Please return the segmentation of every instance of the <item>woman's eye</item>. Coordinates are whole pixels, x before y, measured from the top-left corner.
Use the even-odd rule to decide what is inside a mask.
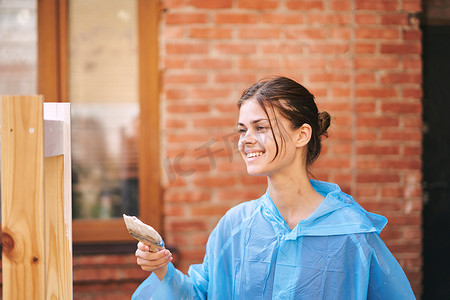
[[[256,129],[258,130],[256,131],[262,131],[266,129],[266,127],[260,126],[259,125]]]
[[[242,134],[246,132],[246,129],[244,128],[239,128],[237,131]]]

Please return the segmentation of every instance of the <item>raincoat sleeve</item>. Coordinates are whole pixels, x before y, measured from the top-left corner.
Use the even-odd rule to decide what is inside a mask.
[[[161,282],[153,272],[138,288],[134,293],[131,300],[169,299],[206,299],[207,287],[208,287],[207,264],[207,256],[202,264],[192,265],[188,270],[189,277],[175,268],[172,263],[169,263],[167,273]]]
[[[368,234],[367,239],[372,249],[372,254],[370,263],[369,282],[367,299],[416,299],[408,280],[400,265],[381,239],[378,234]]]

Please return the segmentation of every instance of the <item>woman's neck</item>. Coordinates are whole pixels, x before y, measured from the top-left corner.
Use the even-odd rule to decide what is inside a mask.
[[[320,204],[324,198],[319,193],[315,191],[310,182],[305,169],[305,172],[304,172],[289,176],[268,176],[268,188],[269,194],[272,200],[288,225],[292,229],[302,220],[308,218],[311,214]]]

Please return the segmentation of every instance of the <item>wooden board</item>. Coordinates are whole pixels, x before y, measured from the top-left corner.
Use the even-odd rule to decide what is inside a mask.
[[[1,179],[2,183],[2,232],[3,252],[2,267],[3,287],[3,299],[44,299],[45,293],[45,262],[44,239],[44,207],[43,172],[44,168],[43,151],[43,98],[39,96],[3,96],[1,106],[1,139],[2,153],[1,157],[2,171]]]
[[[68,225],[64,219],[64,155],[45,158],[45,242],[46,274],[46,299],[72,299],[72,270],[71,233]]]
[[[70,153],[70,104],[43,104],[43,96],[3,96],[1,101],[2,191],[2,234],[3,250],[2,271],[4,300],[27,299],[72,299],[72,245],[71,222],[71,176]],[[48,156],[44,161],[44,153]],[[48,120],[43,120],[44,114]]]

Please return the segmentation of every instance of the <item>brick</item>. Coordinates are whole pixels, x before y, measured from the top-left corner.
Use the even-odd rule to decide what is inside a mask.
[[[373,129],[371,130],[366,129],[368,128],[358,128],[356,135],[356,139],[359,141],[372,141],[377,140],[378,136],[376,132],[375,133]]]
[[[334,70],[339,69],[345,69],[347,70],[352,67],[351,66],[350,63],[351,63],[350,59],[346,57],[347,58],[338,58],[330,59],[329,62],[329,67]]]
[[[387,28],[357,28],[355,31],[355,35],[356,39],[385,39],[390,40],[399,39],[400,35],[398,29],[392,28],[393,29]]]
[[[324,13],[317,14],[313,13],[310,13],[306,16],[308,16],[308,20],[307,24],[320,24],[328,26],[333,25],[339,26],[340,25],[347,25],[351,23],[350,14],[342,14],[330,13],[332,14]]]
[[[332,102],[324,102],[319,105],[319,110],[329,110],[333,112],[348,112],[351,108],[351,107],[349,102],[335,101],[335,100]]]
[[[212,197],[211,193],[206,191],[202,191],[198,190],[194,191],[187,191],[185,190],[181,191],[169,190],[164,193],[164,197],[165,201],[170,202],[181,202],[185,203],[196,202],[210,201]]]
[[[194,180],[194,185],[198,187],[223,187],[232,186],[236,184],[236,179],[233,175],[233,177],[227,176],[229,177],[220,177],[202,176],[204,177],[199,177]]]
[[[229,116],[228,118],[224,117],[218,117],[212,118],[209,116],[206,118],[197,118],[194,120],[194,126],[197,127],[234,127],[236,123],[236,117],[230,118]]]
[[[167,141],[171,143],[177,143],[196,142],[202,142],[206,143],[210,138],[210,134],[202,133],[171,133],[167,135]]]
[[[280,63],[279,59],[275,58],[268,58],[263,60],[261,59],[247,58],[243,58],[238,61],[238,67],[242,69],[276,69],[280,68]]]
[[[347,98],[351,96],[351,90],[350,88],[340,87],[332,87],[332,91],[331,92],[333,97],[345,97]]]
[[[231,68],[232,66],[232,61],[229,59],[209,58],[199,58],[197,59],[192,59],[190,62],[190,67],[194,69],[222,69]]]
[[[285,32],[287,38],[290,39],[325,39],[326,37],[326,30],[322,28],[308,28],[306,29],[286,29]]]
[[[232,8],[232,0],[216,0],[212,1],[210,0],[189,0],[189,4],[196,8],[213,9],[217,9]]]
[[[375,112],[376,108],[376,103],[372,102],[358,102],[360,103],[356,103],[355,108],[355,112],[360,112],[358,113],[365,112]]]
[[[350,166],[351,164],[349,159],[336,159],[338,158],[328,159],[322,158],[321,160],[317,162],[316,166],[318,167],[327,168],[334,169],[332,168],[341,169],[345,169],[350,168]]]
[[[389,98],[396,97],[398,93],[395,89],[389,88],[357,88],[355,92],[355,96],[357,97],[364,98]]]
[[[356,152],[360,155],[380,155],[399,154],[401,149],[397,146],[379,146],[372,145],[368,146],[357,146]]]
[[[279,38],[281,34],[281,33],[280,29],[276,28],[239,28],[238,31],[238,37],[242,39],[262,39],[275,38]]]
[[[215,23],[218,24],[254,24],[258,22],[259,20],[259,16],[255,14],[249,13],[217,13],[215,17]]]
[[[189,35],[191,38],[210,39],[227,39],[231,38],[232,30],[228,28],[191,28],[190,31]]]
[[[177,205],[169,204],[165,204],[164,207],[164,213],[165,215],[176,216],[180,216],[180,217],[185,215],[185,207]]]
[[[309,78],[310,82],[314,83],[315,82],[346,82],[350,81],[350,76],[349,74],[335,73],[330,73],[322,72],[320,73],[316,73],[310,74]]]
[[[225,98],[230,96],[231,90],[232,89],[226,88],[210,88],[204,87],[206,88],[193,88],[191,94],[192,98],[199,99],[208,99],[210,100],[214,98]]]
[[[196,220],[192,219],[188,220],[180,220],[178,217],[177,221],[172,221],[168,222],[167,226],[168,230],[184,232],[189,231],[199,231],[206,230],[207,226],[204,220]]]
[[[266,13],[262,15],[262,22],[265,24],[280,24],[289,25],[302,24],[304,19],[303,14],[295,14],[275,13]]]
[[[257,78],[254,73],[250,73],[246,74],[245,72],[233,73],[234,72],[220,73],[216,72],[214,76],[214,82],[219,83],[241,83],[239,84],[246,83],[251,84],[257,80]]]
[[[355,20],[356,24],[365,25],[374,25],[378,24],[378,15],[374,13],[359,13],[357,12],[355,16]]]
[[[165,20],[166,24],[170,25],[177,24],[188,24],[203,23],[207,23],[208,21],[208,15],[205,13],[189,13],[183,12],[185,13],[169,13],[165,14]]]
[[[422,147],[418,146],[405,146],[403,149],[403,155],[418,156],[422,154]]]
[[[331,10],[334,11],[350,11],[351,9],[351,1],[349,0],[332,0],[334,1],[329,1],[329,5]]]
[[[255,9],[259,10],[270,9],[275,9],[279,6],[279,1],[277,0],[260,0],[256,1],[252,0],[239,0],[238,3],[238,7],[244,9]]]
[[[422,132],[417,130],[415,131],[405,131],[407,130],[395,131],[390,130],[388,131],[382,131],[380,137],[381,140],[402,141],[421,141],[422,139]]]
[[[367,84],[376,83],[376,78],[375,74],[371,73],[360,73],[355,75],[355,83],[358,84]]]
[[[165,0],[163,3],[164,7],[167,8],[182,8],[185,4],[185,0]]]
[[[205,83],[207,80],[207,76],[204,74],[165,74],[163,78],[163,82],[166,84],[184,84],[189,83],[187,84],[196,83]]]
[[[404,44],[381,44],[381,46],[380,53],[385,54],[420,54],[421,52],[421,45],[419,44],[415,44],[411,45],[402,43]]]
[[[325,44],[312,44],[308,46],[308,49],[310,53],[331,54],[336,54],[347,53],[349,50],[349,44],[337,44],[327,43]]]
[[[204,205],[191,207],[191,214],[194,216],[212,216],[210,215],[222,216],[231,208],[230,205],[210,204],[208,205]]]
[[[167,119],[165,122],[165,127],[168,128],[174,129],[177,128],[185,128],[187,126],[187,122],[186,120],[172,119]]]
[[[329,31],[330,38],[332,39],[348,41],[351,37],[352,36],[352,32],[351,29],[347,28],[331,28]]]
[[[418,99],[422,98],[423,92],[424,91],[420,88],[403,88],[402,90],[402,94],[404,98],[411,98]]]
[[[407,57],[403,57],[402,60],[403,65],[404,69],[420,69],[421,71],[422,65],[422,61],[421,59],[417,57],[415,58]]]
[[[228,43],[222,44],[218,43],[220,44],[215,45],[215,50],[220,53],[223,54],[249,54],[254,53],[256,52],[256,48],[255,44],[232,43]]]
[[[326,60],[322,57],[320,58],[307,58],[289,59],[285,59],[283,63],[283,68],[298,68],[302,69],[309,68],[325,68],[326,66]],[[317,88],[315,93],[314,91],[314,95],[318,96]]]
[[[423,9],[421,5],[421,1],[415,0],[407,1],[409,0],[405,0],[403,1],[402,2],[402,9],[405,11],[411,12],[415,12],[422,11]]]
[[[417,114],[414,115],[409,117],[403,116],[402,115],[403,125],[406,128],[422,128],[423,124],[421,115]]]
[[[368,0],[356,0],[355,5],[357,10],[365,10],[386,11],[397,11],[399,8],[398,1],[388,1],[390,0],[385,1],[377,0],[378,1]]]
[[[165,98],[168,100],[176,100],[185,99],[189,97],[189,92],[185,89],[174,89],[166,88],[165,93]]]
[[[409,23],[407,14],[403,13],[404,14],[390,14],[382,15],[381,18],[381,24],[384,25],[396,25],[407,26]]]
[[[171,58],[168,58],[164,59],[164,67],[168,69],[184,69],[186,66],[186,59],[178,58],[173,59]]]
[[[332,148],[331,146],[332,153],[337,154],[351,154],[352,152],[352,146],[350,143],[346,142],[334,142]]]
[[[377,128],[384,127],[397,127],[399,124],[399,119],[396,117],[386,117],[382,116],[378,117],[359,117],[358,115],[356,122],[357,122],[357,126],[362,127],[373,127]]]
[[[421,103],[406,103],[400,102],[402,103],[394,102],[383,102],[381,105],[381,110],[382,112],[393,113],[410,113],[421,114],[422,110],[422,106]]]
[[[191,43],[167,43],[165,47],[165,50],[166,54],[183,54],[181,55],[190,54],[205,54],[209,52],[209,45],[205,44]]]
[[[261,49],[264,54],[299,54],[303,53],[303,48],[301,45],[295,44],[288,44],[284,43],[280,44],[276,44],[270,43],[272,44],[265,44],[261,46]]]
[[[359,183],[394,183],[399,182],[400,179],[398,174],[372,174],[364,172],[364,174],[358,174],[356,177],[356,181]]]
[[[161,34],[163,39],[166,41],[172,40],[176,40],[181,39],[186,37],[186,31],[184,27],[171,26],[171,27],[168,26],[163,29]]]
[[[414,30],[410,30],[404,29],[402,33],[403,33],[403,39],[406,41],[415,41],[419,42],[419,45],[422,38],[422,33],[421,31],[416,29]]]
[[[421,164],[420,160],[412,160],[408,161],[400,160],[393,160],[389,161],[384,161],[380,162],[380,167],[384,169],[390,169],[409,170],[416,170],[421,168]]]
[[[319,0],[305,1],[291,0],[293,1],[287,1],[285,5],[288,9],[295,10],[303,10],[301,11],[308,10],[322,10],[324,9],[324,5],[323,1]]]

